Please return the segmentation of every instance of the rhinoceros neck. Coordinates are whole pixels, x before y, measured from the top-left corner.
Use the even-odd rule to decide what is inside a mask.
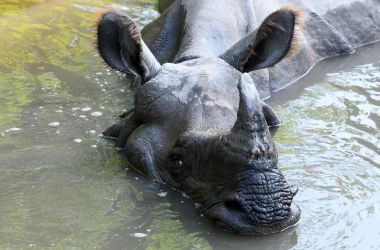
[[[183,28],[183,36],[180,44],[179,49],[174,61],[190,57],[203,57],[218,56],[224,52],[239,40],[255,28],[256,24],[252,1],[248,0],[190,0],[182,0],[182,5],[184,9],[185,17]]]

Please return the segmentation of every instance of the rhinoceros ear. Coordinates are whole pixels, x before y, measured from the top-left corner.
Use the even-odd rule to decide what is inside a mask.
[[[259,28],[248,35],[234,45],[222,55],[220,57],[234,67],[242,72],[248,72],[273,66],[285,57],[294,53],[299,48],[300,41],[297,31],[302,27],[303,21],[301,11],[291,8],[285,7],[273,13],[265,19]]]
[[[154,77],[161,66],[142,39],[140,32],[136,24],[126,15],[113,11],[107,11],[101,14],[97,26],[97,45],[100,55],[109,66],[118,71],[141,77],[142,81],[145,82]]]

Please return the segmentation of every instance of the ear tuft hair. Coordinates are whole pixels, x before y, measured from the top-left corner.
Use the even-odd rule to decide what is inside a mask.
[[[292,42],[290,46],[290,48],[285,58],[291,58],[296,54],[298,53],[301,47],[304,40],[303,31],[304,33],[305,22],[304,15],[304,11],[299,8],[290,6],[285,6],[280,9],[280,11],[287,11],[292,13],[295,19],[295,24],[293,32],[293,37]]]
[[[304,37],[303,38],[304,20],[304,13],[301,9],[294,7],[288,6],[284,6],[269,16],[263,21],[263,25],[258,30],[256,39],[254,47],[258,44],[267,39],[269,35],[273,30],[282,24],[277,22],[273,17],[280,15],[285,12],[292,15],[294,23],[294,26],[292,34],[291,41],[288,51],[284,58],[290,58],[297,54],[302,44]],[[251,57],[257,55],[253,48],[246,56],[246,58],[241,61],[241,65],[245,65]]]
[[[117,11],[111,8],[97,8],[95,12],[95,17],[93,26],[96,27],[97,27],[100,21],[105,14],[112,11]]]

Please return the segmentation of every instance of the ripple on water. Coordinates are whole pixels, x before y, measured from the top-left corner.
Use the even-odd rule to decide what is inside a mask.
[[[82,139],[74,139],[73,141],[76,143],[81,143],[82,141]]]
[[[92,111],[91,116],[98,117],[103,115],[103,113],[99,111],[95,111],[97,112],[93,112]]]
[[[57,127],[61,124],[58,122],[52,122],[48,124],[49,126],[53,127]]]
[[[9,132],[16,132],[21,130],[21,128],[14,127],[10,128],[4,131],[8,133]]]
[[[300,98],[289,102],[280,112],[280,117],[286,117],[285,125],[280,129],[275,139],[279,144],[280,164],[284,165],[285,173],[292,183],[298,184],[300,191],[296,198],[302,209],[303,215],[299,229],[302,233],[298,249],[328,248],[335,249],[342,247],[362,249],[377,248],[380,244],[379,240],[380,232],[376,226],[380,221],[379,209],[380,203],[380,138],[379,127],[380,121],[378,96],[380,92],[380,65],[369,64],[360,66],[351,71],[329,74],[324,82],[307,88]],[[319,234],[320,241],[315,242],[315,234]],[[291,138],[288,134],[292,134],[296,139]]]
[[[81,109],[81,111],[86,112],[91,110],[93,108],[89,107],[85,107]]]
[[[380,193],[379,153],[380,99],[380,72],[378,64],[366,64],[349,71],[330,74],[324,81],[305,90],[300,97],[276,109],[284,122],[276,137],[280,154],[280,166],[290,183],[299,186],[299,193],[295,198],[302,210],[301,224],[294,230],[266,237],[243,237],[222,232],[211,225],[187,202],[182,206],[185,195],[160,187],[154,188],[152,183],[128,168],[127,162],[115,149],[112,142],[102,139],[100,132],[112,124],[123,108],[129,108],[127,102],[133,93],[125,84],[124,75],[102,67],[91,46],[93,33],[89,27],[98,6],[123,8],[128,1],[127,13],[142,26],[158,15],[150,0],[115,1],[36,1],[7,1],[6,8],[0,8],[0,35],[1,44],[0,59],[7,70],[0,73],[0,249],[47,248],[71,248],[138,249],[142,248],[179,249],[368,249],[380,249],[379,235]],[[3,10],[18,3],[26,9],[11,15],[3,15]],[[22,128],[21,132],[4,133],[8,128]],[[62,121],[56,129],[46,124]],[[101,117],[90,115],[102,111]],[[27,10],[28,2],[34,7]]]

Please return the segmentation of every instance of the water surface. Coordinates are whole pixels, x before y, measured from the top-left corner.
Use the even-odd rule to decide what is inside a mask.
[[[65,0],[42,0],[16,1],[0,0],[0,117],[0,249],[88,249],[92,248],[107,249],[380,249],[380,110],[380,44],[365,47],[352,56],[332,59],[317,66],[310,75],[291,87],[274,95],[270,101],[284,122],[275,137],[280,156],[279,165],[289,182],[299,187],[299,192],[295,199],[302,209],[302,219],[297,227],[272,236],[260,237],[248,237],[223,232],[207,222],[199,213],[193,203],[186,196],[167,187],[154,185],[130,169],[124,159],[116,151],[112,144],[98,135],[115,121],[119,114],[132,106],[131,92],[122,75],[107,69],[101,62],[92,44],[94,34],[92,26],[96,9],[103,6],[122,8],[142,26],[158,16],[153,2],[146,0],[89,0],[85,1]]]

